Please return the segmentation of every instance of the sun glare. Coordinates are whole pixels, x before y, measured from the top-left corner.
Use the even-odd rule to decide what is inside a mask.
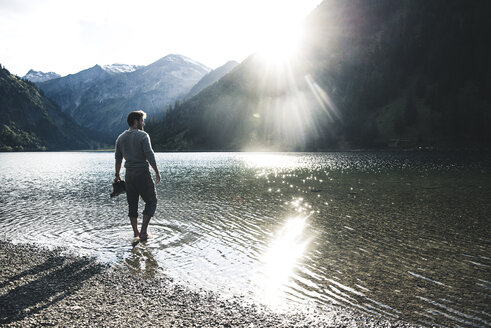
[[[286,19],[276,19],[275,21],[271,21],[264,33],[262,37],[259,41],[257,53],[262,59],[271,64],[283,64],[293,59],[298,53],[303,35],[303,25],[299,22],[293,22]]]
[[[259,298],[265,303],[280,311],[285,305],[286,291],[290,282],[293,278],[299,265],[311,240],[305,236],[305,231],[307,224],[307,217],[294,217],[285,221],[283,225],[275,235],[275,237],[270,243],[266,251],[261,258],[262,266],[256,277],[256,281],[259,287],[258,292]]]

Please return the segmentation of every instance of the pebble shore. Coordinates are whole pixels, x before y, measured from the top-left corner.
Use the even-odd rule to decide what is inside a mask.
[[[17,245],[0,240],[0,327],[37,327],[42,326],[87,327],[418,327],[409,323],[378,317],[373,317],[344,309],[334,309],[330,311],[320,311],[314,310],[308,313],[283,314],[275,313],[261,306],[248,303],[242,298],[238,297],[226,299],[212,292],[194,291],[175,283],[164,275],[148,279],[125,270],[103,265],[90,258],[67,255],[60,249],[51,250],[32,245]]]

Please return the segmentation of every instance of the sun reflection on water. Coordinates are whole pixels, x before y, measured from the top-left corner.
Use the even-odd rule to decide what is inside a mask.
[[[260,301],[278,310],[286,309],[287,305],[287,294],[288,286],[295,274],[297,270],[302,264],[302,260],[311,241],[305,232],[308,217],[294,217],[286,220],[280,228],[275,234],[273,239],[268,245],[266,250],[260,258],[261,266],[254,278],[256,285],[258,286],[257,295]]]
[[[240,154],[239,157],[247,166],[255,168],[262,167],[278,167],[283,168],[292,166],[292,156],[281,154],[268,153],[256,152],[250,152],[248,153]]]

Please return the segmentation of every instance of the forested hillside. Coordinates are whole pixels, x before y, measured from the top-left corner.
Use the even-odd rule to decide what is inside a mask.
[[[149,126],[156,148],[174,150],[178,149],[241,150],[248,149],[315,150],[366,148],[395,146],[402,147],[470,147],[487,145],[491,139],[491,50],[488,33],[491,28],[491,6],[488,1],[442,0],[427,1],[421,0],[326,0],[306,19],[306,34],[301,55],[287,65],[281,67],[265,61],[258,55],[253,55],[216,83],[188,101],[173,106],[163,121]]]
[[[21,79],[9,73],[7,69],[0,67],[0,151],[57,150],[90,149],[98,148],[102,146],[101,142],[94,141],[95,137],[86,130],[75,123],[65,114],[61,112],[58,106],[44,96],[32,82]]]

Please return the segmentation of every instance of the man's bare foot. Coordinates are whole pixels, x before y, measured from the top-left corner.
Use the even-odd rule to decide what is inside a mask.
[[[131,244],[134,248],[140,241],[139,237],[134,237],[132,240]]]

